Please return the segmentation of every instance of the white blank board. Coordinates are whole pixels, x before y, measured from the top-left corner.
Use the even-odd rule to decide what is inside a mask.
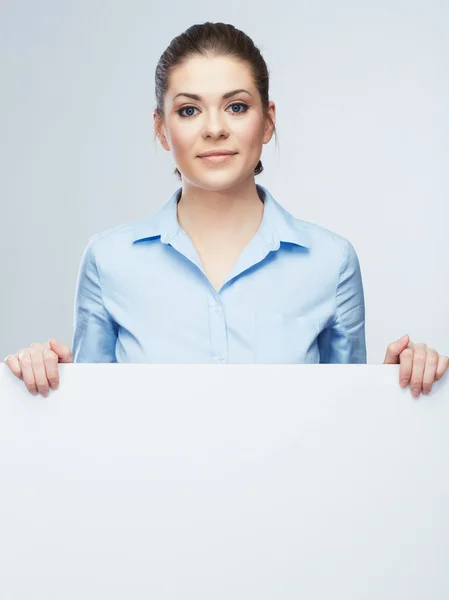
[[[0,598],[4,600],[157,600],[403,600],[447,600],[449,596],[449,393],[446,377],[434,384],[432,394],[415,399],[398,385],[399,365],[262,365],[60,364],[61,387],[47,398],[33,397],[4,364],[0,369]]]

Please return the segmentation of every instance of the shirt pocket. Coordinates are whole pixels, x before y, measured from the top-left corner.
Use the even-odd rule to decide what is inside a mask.
[[[278,312],[256,311],[255,316],[255,343],[254,350],[256,363],[319,363],[320,357],[317,338],[320,331],[320,323],[316,318],[308,316],[294,317]]]

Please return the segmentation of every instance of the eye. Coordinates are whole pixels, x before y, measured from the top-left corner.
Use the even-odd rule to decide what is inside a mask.
[[[234,106],[240,106],[244,108],[246,110],[239,110],[238,112],[232,111],[231,112],[236,115],[245,113],[250,108],[246,103],[240,102],[235,102],[231,104],[230,104],[228,108]],[[188,109],[192,109],[197,110],[194,106],[185,106],[180,109],[176,111],[182,119],[183,118],[191,118],[195,116],[194,114],[187,115],[183,114],[181,114],[184,110]]]

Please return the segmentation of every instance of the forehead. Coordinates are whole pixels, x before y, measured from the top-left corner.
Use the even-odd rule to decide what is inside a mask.
[[[251,94],[255,90],[249,65],[226,56],[212,57],[195,56],[188,59],[171,72],[166,96],[168,101],[172,102],[174,96],[181,92],[198,94],[206,99],[213,99],[232,89],[241,88],[247,89]]]

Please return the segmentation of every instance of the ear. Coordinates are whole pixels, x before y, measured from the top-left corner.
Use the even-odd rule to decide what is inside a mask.
[[[162,146],[166,151],[170,151],[170,147],[166,136],[165,129],[165,125],[162,118],[158,114],[155,109],[153,113],[154,125],[154,129],[156,137],[158,138]]]
[[[268,115],[265,122],[263,140],[263,144],[267,144],[271,139],[273,135],[274,131],[274,127],[276,120],[276,109],[274,101],[270,101],[268,107]],[[268,118],[268,116],[271,117],[272,123]]]

